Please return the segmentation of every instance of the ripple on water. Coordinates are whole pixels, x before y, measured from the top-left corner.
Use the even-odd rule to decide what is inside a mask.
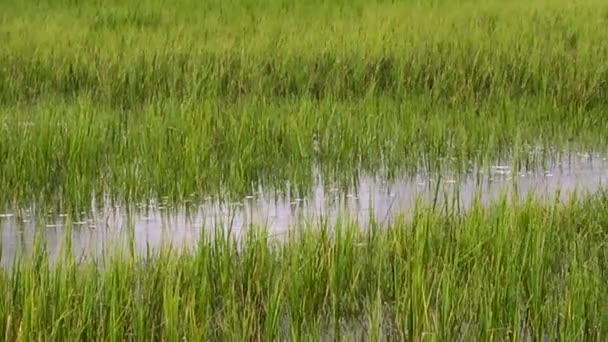
[[[141,251],[159,246],[164,242],[191,247],[197,240],[202,229],[220,226],[239,236],[252,224],[267,225],[272,236],[279,236],[299,222],[326,219],[331,223],[340,216],[364,222],[372,218],[384,223],[389,221],[396,215],[413,210],[418,199],[431,202],[435,195],[450,199],[464,209],[470,206],[477,195],[481,196],[482,203],[491,203],[502,195],[525,197],[531,193],[542,199],[553,200],[557,195],[564,199],[574,191],[595,192],[608,180],[608,162],[606,158],[577,155],[566,163],[553,162],[545,169],[538,172],[513,170],[507,165],[500,164],[491,166],[488,174],[476,169],[471,175],[482,174],[481,178],[471,176],[460,178],[447,175],[439,178],[439,182],[421,174],[417,176],[392,180],[380,179],[376,176],[363,176],[358,179],[357,187],[341,192],[339,188],[319,181],[307,197],[293,196],[288,192],[279,197],[274,191],[265,192],[261,189],[247,196],[240,202],[224,203],[213,201],[210,197],[187,210],[165,206],[162,201],[140,204],[138,214],[122,206],[108,205],[93,213],[82,212],[80,217],[73,218],[72,242],[76,255],[99,254],[104,246],[126,244],[130,226],[135,237],[135,245]],[[2,263],[9,266],[15,254],[24,248],[31,248],[37,222],[28,209],[21,211],[27,219],[14,220],[15,212],[5,211],[0,214],[0,235],[2,243]],[[45,234],[50,255],[56,255],[63,240],[63,231],[68,217],[63,214],[48,219]]]

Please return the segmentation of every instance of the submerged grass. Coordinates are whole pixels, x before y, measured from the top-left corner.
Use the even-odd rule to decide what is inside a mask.
[[[15,263],[12,269],[0,271],[0,329],[6,340],[192,340],[350,340],[354,339],[393,340],[604,340],[608,333],[608,294],[603,284],[607,282],[608,197],[603,193],[584,200],[573,200],[567,203],[541,204],[531,198],[523,203],[510,203],[505,199],[489,209],[479,203],[464,215],[441,213],[422,206],[410,220],[398,220],[386,227],[373,223],[365,229],[350,222],[330,226],[325,223],[295,228],[280,241],[271,239],[265,229],[252,227],[241,241],[219,229],[213,237],[205,232],[194,250],[187,251],[165,247],[142,258],[132,249],[107,250],[101,260],[78,262],[67,252],[54,263],[47,261],[41,238],[37,252]]]

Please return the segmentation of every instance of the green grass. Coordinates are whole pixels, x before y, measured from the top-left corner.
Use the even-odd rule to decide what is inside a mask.
[[[1,103],[35,100],[45,96],[70,97],[81,94],[90,95],[100,102],[121,108],[129,108],[167,98],[182,101],[218,98],[230,101],[243,96],[256,95],[272,99],[300,97],[350,99],[381,94],[397,98],[425,95],[441,101],[480,100],[527,96],[547,98],[567,107],[590,108],[606,105],[608,65],[604,57],[608,51],[604,42],[608,35],[601,29],[608,21],[608,6],[598,1],[516,1],[506,4],[496,1],[472,1],[462,4],[421,5],[411,1],[395,3],[380,1],[375,3],[330,1],[300,2],[270,1],[263,4],[242,0],[230,3],[183,1],[170,8],[162,1],[115,3],[84,3],[74,6],[68,1],[27,1],[4,13],[0,28],[5,44],[0,56]]]
[[[204,196],[243,196],[257,183],[279,188],[289,181],[305,193],[312,181],[312,165],[318,163],[329,181],[349,178],[358,172],[383,172],[387,177],[404,171],[439,170],[444,158],[454,161],[446,166],[463,172],[471,164],[484,164],[511,157],[529,164],[528,150],[538,144],[549,150],[605,150],[608,122],[604,117],[608,88],[607,36],[608,6],[599,1],[466,1],[455,4],[444,1],[365,2],[321,1],[308,2],[266,1],[181,1],[175,6],[159,0],[140,2],[91,2],[50,0],[0,4],[0,168],[2,202],[65,202],[73,207],[88,205],[92,193],[101,196],[104,191],[123,200],[146,200],[154,196],[168,196],[177,201]],[[314,149],[317,138],[321,149]]]
[[[109,340],[113,341],[188,340],[349,340],[355,336],[368,340],[521,340],[526,336],[564,340],[604,340],[608,333],[608,294],[603,284],[607,282],[608,199],[604,193],[589,198],[566,203],[541,204],[532,198],[524,202],[512,203],[504,200],[490,208],[477,204],[467,214],[440,213],[422,205],[411,220],[400,219],[385,227],[372,222],[367,229],[347,221],[332,227],[322,222],[294,227],[288,235],[277,240],[270,238],[264,227],[251,227],[241,242],[219,230],[213,238],[206,232],[194,250],[171,249],[167,246],[143,259],[130,248],[106,250],[103,260],[78,262],[67,252],[53,265],[45,257],[43,248],[15,263],[12,269],[0,271],[0,330],[7,340]]]
[[[416,101],[405,103],[379,99],[347,102],[297,100],[266,103],[260,99],[218,106],[212,101],[190,104],[175,103],[149,106],[135,113],[123,114],[111,109],[103,109],[86,101],[74,103],[50,102],[19,109],[0,111],[5,120],[0,139],[0,186],[5,201],[50,200],[88,207],[92,194],[111,193],[115,198],[145,201],[152,197],[169,196],[172,201],[197,200],[210,194],[222,197],[249,195],[257,184],[270,188],[282,188],[289,179],[303,195],[314,181],[313,164],[319,165],[326,182],[349,183],[350,178],[361,172],[377,173],[389,178],[400,173],[431,172],[452,169],[468,173],[474,165],[487,165],[500,160],[523,167],[533,167],[565,150],[604,151],[608,121],[600,119],[601,113],[568,113],[533,103],[480,106],[476,112],[468,106],[443,107]],[[540,153],[536,150],[536,143],[547,148]]]
[[[256,187],[281,188],[288,183],[303,195],[311,188],[317,167],[327,183],[347,184],[363,171],[389,178],[403,173],[455,171],[462,174],[498,162],[531,169],[564,151],[606,151],[608,94],[608,5],[598,0],[342,1],[233,0],[129,1],[30,0],[0,3],[0,206],[61,206],[61,213],[88,209],[92,198],[131,202],[163,197],[180,204],[209,196],[225,199],[249,194]],[[346,220],[338,225],[300,223],[281,239],[272,239],[264,227],[252,227],[243,241],[207,231],[193,251],[166,247],[143,258],[132,249],[106,249],[103,260],[77,261],[70,253],[69,228],[60,262],[48,263],[42,229],[35,254],[15,260],[11,268],[0,269],[0,331],[6,341],[55,340],[337,340],[520,340],[524,339],[605,340],[608,333],[607,258],[608,199],[602,194],[561,205],[532,200],[522,203],[501,202],[489,209],[478,203],[466,213],[442,212],[421,205],[411,220],[402,218],[387,226],[361,226]]]

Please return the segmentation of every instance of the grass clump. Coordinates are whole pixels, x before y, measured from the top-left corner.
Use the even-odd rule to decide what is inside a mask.
[[[54,339],[69,340],[93,339],[98,340],[221,340],[331,339],[416,340],[426,338],[434,340],[514,340],[527,339],[601,340],[606,337],[608,326],[606,291],[601,285],[607,281],[605,272],[608,213],[605,194],[584,200],[542,205],[532,199],[520,204],[503,201],[489,209],[478,203],[466,214],[440,213],[421,207],[410,220],[398,220],[385,227],[372,223],[364,232],[359,225],[345,222],[332,226],[323,222],[291,230],[281,241],[271,239],[266,230],[252,227],[241,241],[218,229],[213,238],[205,233],[194,250],[182,251],[167,246],[142,258],[133,249],[106,251],[104,259],[77,262],[67,253],[55,263],[49,263],[42,248],[31,257],[0,273],[0,288],[4,294],[0,308],[0,330],[8,340]]]

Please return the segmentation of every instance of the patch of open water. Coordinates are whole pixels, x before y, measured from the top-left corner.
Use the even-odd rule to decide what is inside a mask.
[[[296,224],[304,222],[314,222],[322,218],[333,221],[340,217],[356,220],[364,224],[371,218],[385,224],[399,214],[406,214],[414,209],[417,201],[431,202],[438,197],[440,204],[447,198],[450,203],[455,203],[459,209],[466,210],[478,195],[484,203],[491,203],[503,195],[525,197],[531,194],[540,199],[555,200],[558,195],[561,200],[569,198],[573,192],[594,193],[608,182],[608,160],[605,156],[580,153],[549,163],[545,170],[527,171],[515,171],[504,165],[496,165],[489,168],[489,172],[475,172],[458,180],[445,176],[435,178],[421,175],[388,181],[372,176],[360,176],[356,186],[345,192],[324,184],[320,178],[308,197],[299,198],[289,193],[266,192],[262,189],[236,203],[220,203],[209,200],[187,209],[166,207],[153,201],[128,210],[124,208],[108,206],[86,213],[77,220],[72,220],[72,245],[76,256],[98,255],[109,246],[125,245],[133,233],[136,249],[143,251],[169,243],[175,246],[193,245],[197,241],[202,229],[213,229],[219,226],[240,236],[251,224],[267,226],[273,235],[280,235]],[[35,232],[40,225],[30,210],[24,210],[22,216],[10,211],[0,211],[0,237],[2,246],[1,265],[9,266],[18,252],[32,250]],[[57,255],[63,243],[68,216],[63,215],[46,218],[44,233],[51,259]]]

